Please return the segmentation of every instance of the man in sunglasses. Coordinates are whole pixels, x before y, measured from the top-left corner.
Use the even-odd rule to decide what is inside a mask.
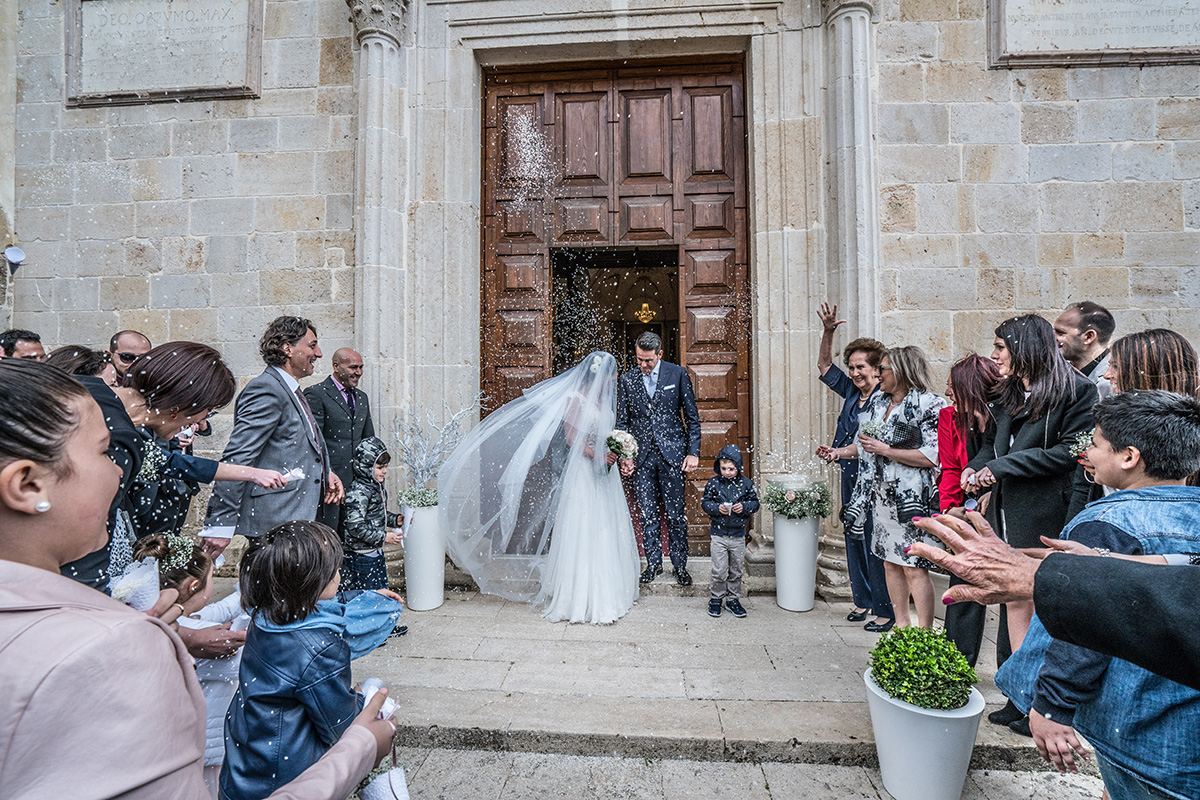
[[[136,359],[150,350],[152,346],[150,341],[146,336],[139,332],[131,330],[124,330],[115,334],[110,340],[110,346],[106,353],[117,373],[118,385],[123,385],[126,373],[130,366]]]

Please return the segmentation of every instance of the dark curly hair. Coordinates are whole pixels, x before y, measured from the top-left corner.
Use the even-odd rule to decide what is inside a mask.
[[[844,349],[843,354],[845,363],[848,367],[850,358],[855,352],[862,352],[869,365],[878,369],[884,356],[888,354],[887,347],[877,340],[869,337],[860,337],[850,342]]]
[[[260,340],[260,353],[265,363],[269,366],[281,367],[286,363],[287,358],[283,350],[283,344],[294,345],[302,339],[309,330],[316,334],[317,330],[310,320],[296,316],[280,316],[271,322]]]

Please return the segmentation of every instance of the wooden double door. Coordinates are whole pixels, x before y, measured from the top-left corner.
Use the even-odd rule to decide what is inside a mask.
[[[690,551],[707,553],[707,520],[698,503],[716,455],[724,444],[737,443],[748,454],[750,429],[748,248],[743,58],[715,55],[702,60],[492,69],[485,72],[482,295],[482,387],[495,408],[551,374],[554,313],[552,264],[559,249],[678,248],[678,341],[673,348],[691,375],[703,426],[701,466],[687,487]]]

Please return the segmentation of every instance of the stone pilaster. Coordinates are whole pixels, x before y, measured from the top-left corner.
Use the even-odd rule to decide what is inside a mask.
[[[871,26],[872,8],[869,3],[852,1],[833,3],[827,17],[828,55],[828,118],[830,122],[830,177],[833,199],[829,222],[831,263],[835,265],[830,287],[840,298],[839,312],[850,321],[848,328],[856,336],[879,336],[879,220],[878,216],[874,118],[875,112],[872,85],[875,68]]]
[[[405,236],[404,213],[407,154],[407,142],[404,132],[406,104],[405,56],[402,47],[406,3],[401,0],[347,0],[360,48],[357,79],[358,131],[355,170],[356,179],[355,342],[365,361],[364,387],[373,402],[377,431],[388,439],[396,405],[406,396],[402,364],[405,351]]]

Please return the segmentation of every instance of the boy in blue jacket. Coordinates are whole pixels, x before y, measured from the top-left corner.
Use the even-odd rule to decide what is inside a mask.
[[[759,502],[753,483],[742,475],[743,458],[739,448],[732,443],[722,449],[714,463],[715,476],[706,485],[701,505],[712,521],[710,529],[712,570],[708,611],[711,616],[720,617],[723,603],[735,617],[742,618],[748,615],[740,602],[746,531],[751,515],[759,510]]]

